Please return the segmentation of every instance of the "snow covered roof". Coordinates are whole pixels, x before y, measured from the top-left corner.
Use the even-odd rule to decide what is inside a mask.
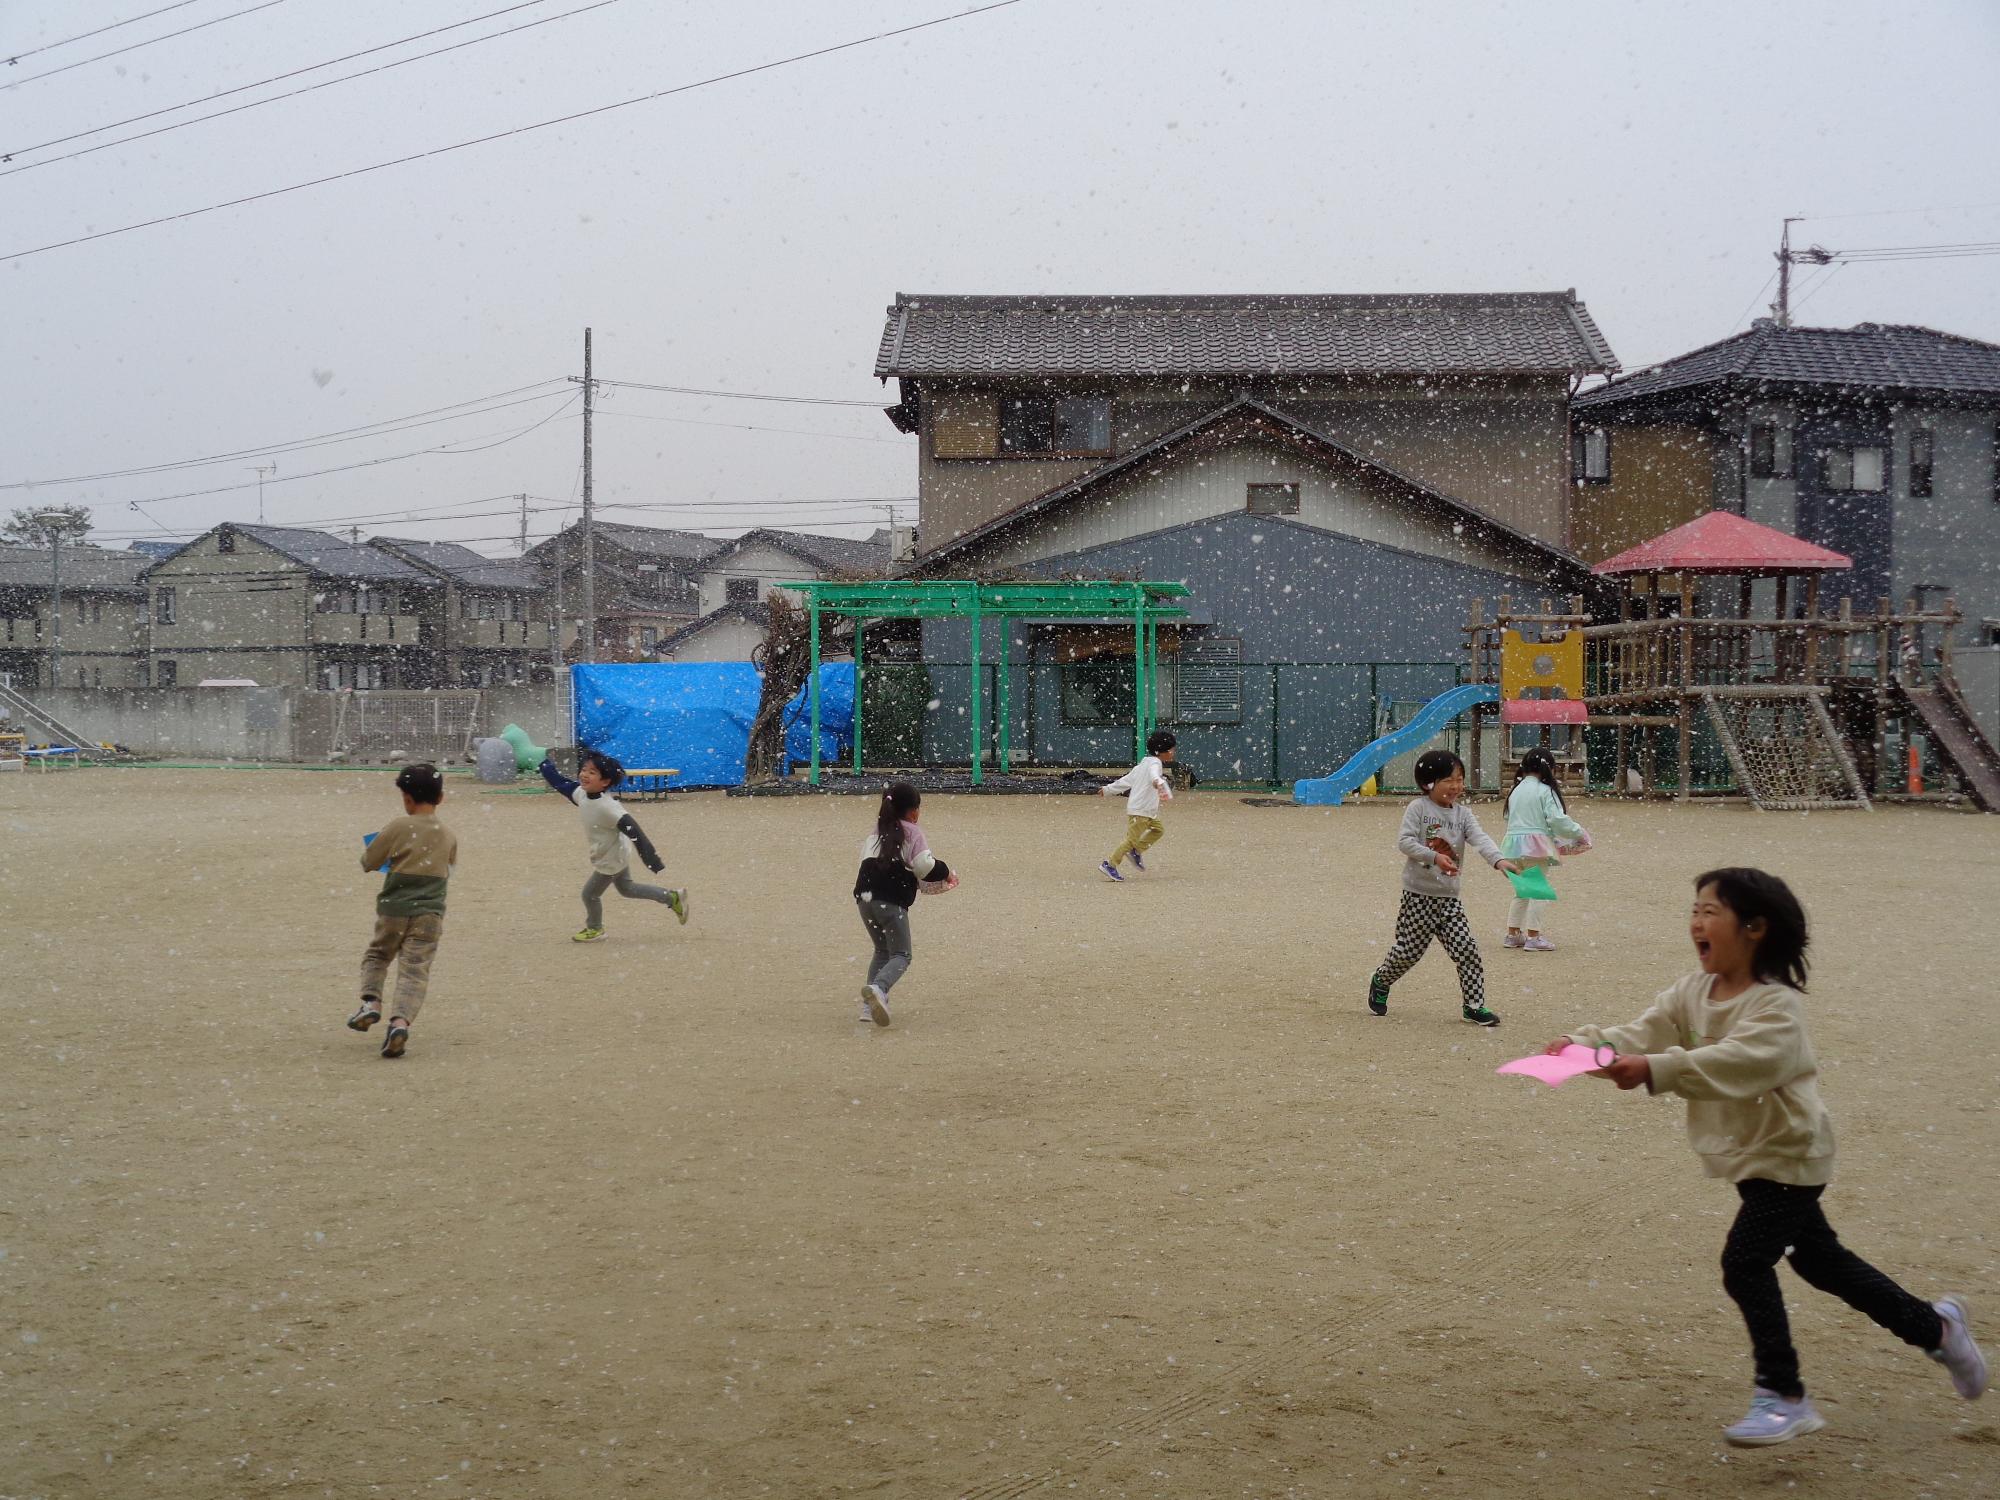
[[[1714,511],[1597,564],[1593,572],[1606,576],[1645,573],[1746,573],[1764,575],[1849,569],[1853,563],[1849,557],[1728,512]]]
[[[1626,401],[1703,385],[1805,385],[1924,390],[2000,397],[2000,346],[1919,326],[1863,323],[1849,329],[1780,327],[1765,320],[1750,331],[1695,350],[1577,396],[1573,405],[1579,410],[1610,407]]]
[[[1364,373],[1616,372],[1620,365],[1574,290],[1543,293],[1341,295],[993,296],[899,294],[888,314],[875,368],[878,377],[961,377],[1151,375],[1291,376]]]

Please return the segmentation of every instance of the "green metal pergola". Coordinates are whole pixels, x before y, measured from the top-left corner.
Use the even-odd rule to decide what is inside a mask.
[[[820,625],[822,614],[848,617],[855,621],[854,771],[861,772],[863,760],[863,622],[872,619],[966,619],[970,624],[971,704],[971,779],[975,785],[983,783],[982,622],[986,620],[1051,619],[1131,622],[1134,632],[1135,692],[1135,756],[1144,754],[1145,741],[1156,724],[1153,708],[1160,620],[1184,618],[1188,611],[1175,602],[1191,592],[1181,583],[1114,581],[983,583],[971,579],[842,583],[816,580],[773,585],[806,596],[810,620],[811,663],[809,681],[811,745],[810,782],[820,784]],[[1003,775],[1011,769],[1010,724],[1011,632],[1002,631],[994,698],[998,721],[997,765]]]

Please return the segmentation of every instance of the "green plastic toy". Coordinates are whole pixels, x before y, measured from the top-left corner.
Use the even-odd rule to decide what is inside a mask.
[[[1558,895],[1547,879],[1545,868],[1539,866],[1530,866],[1517,873],[1508,873],[1507,877],[1517,897],[1532,901],[1555,901]]]
[[[524,731],[517,725],[509,723],[500,733],[499,737],[507,742],[514,750],[517,769],[522,772],[530,772],[536,770],[547,756],[547,750],[532,743]]]

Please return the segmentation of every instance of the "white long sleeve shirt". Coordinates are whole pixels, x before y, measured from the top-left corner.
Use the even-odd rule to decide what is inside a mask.
[[[1119,791],[1127,792],[1127,813],[1131,816],[1157,817],[1163,800],[1171,800],[1172,794],[1164,775],[1164,765],[1158,756],[1147,755],[1123,777],[1104,786],[1101,790],[1107,796]]]

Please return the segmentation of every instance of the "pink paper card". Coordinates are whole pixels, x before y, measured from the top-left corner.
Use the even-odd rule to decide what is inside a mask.
[[[1517,1074],[1533,1078],[1552,1087],[1558,1086],[1576,1076],[1606,1066],[1617,1057],[1614,1049],[1607,1046],[1592,1048],[1571,1043],[1556,1054],[1537,1054],[1504,1064],[1495,1071],[1500,1074]]]

